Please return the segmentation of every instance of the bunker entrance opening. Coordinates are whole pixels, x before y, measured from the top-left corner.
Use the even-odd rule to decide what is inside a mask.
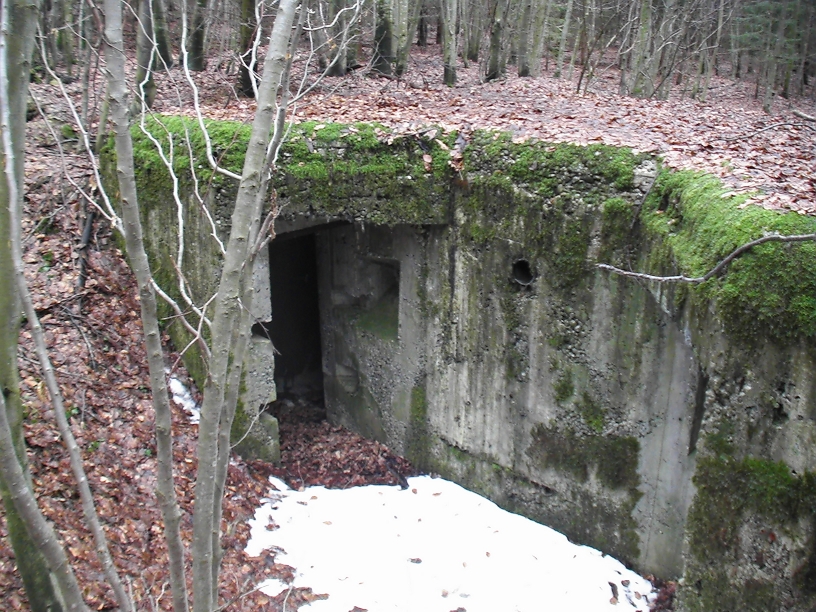
[[[318,289],[318,268],[315,233],[290,237],[284,234],[269,244],[269,260],[272,320],[266,327],[275,348],[275,381],[279,399],[291,396],[323,405],[323,386],[319,296]]]

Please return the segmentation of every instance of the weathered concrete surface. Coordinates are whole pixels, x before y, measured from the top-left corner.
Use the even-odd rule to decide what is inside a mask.
[[[277,192],[284,211],[276,226],[280,235],[315,235],[325,398],[331,419],[391,445],[421,467],[448,476],[510,508],[661,577],[683,577],[681,603],[686,610],[809,610],[816,599],[816,371],[808,296],[816,251],[766,250],[744,259],[725,277],[693,291],[683,287],[645,284],[596,271],[594,263],[607,262],[657,273],[700,268],[754,234],[738,232],[721,241],[743,218],[705,216],[727,201],[702,178],[662,181],[644,201],[654,176],[654,161],[612,149],[514,144],[502,137],[475,135],[466,152],[465,173],[454,172],[444,163],[446,153],[425,132],[397,141],[340,126],[332,134],[305,127],[284,155]],[[218,269],[216,248],[194,198],[186,191],[189,280],[197,301],[206,300]],[[261,342],[246,380],[254,411],[272,394],[270,347]],[[154,253],[174,253],[165,229],[173,224],[175,208],[170,204],[151,218]],[[230,188],[224,185],[206,193],[220,236],[227,231]],[[263,324],[275,315],[262,307],[273,291],[262,261],[256,281],[257,320]],[[774,219],[751,220],[753,231],[777,231]],[[433,167],[424,167],[424,151],[432,150]],[[703,212],[695,211],[692,196],[702,202]]]
[[[693,459],[688,454],[698,368],[682,332],[659,310],[643,288],[597,275],[593,286],[565,299],[540,276],[527,288],[512,282],[511,265],[525,250],[501,241],[477,250],[459,242],[454,228],[370,228],[346,226],[321,233],[321,286],[327,407],[333,419],[394,446],[428,468],[463,481],[490,496],[564,530],[570,537],[597,545],[656,573],[681,575],[685,517],[692,494]],[[597,444],[598,458],[585,457],[579,448],[561,447],[557,458],[548,456],[536,429],[542,426],[571,437],[630,439],[640,448],[629,454]],[[383,260],[399,269],[399,299],[376,273]],[[619,462],[615,469],[628,476],[610,486],[597,473],[603,461]],[[557,395],[558,380],[570,375],[573,391]],[[587,402],[595,407],[594,429],[586,423]],[[546,270],[547,262],[527,256],[534,269]],[[416,406],[415,388],[424,393],[424,407]],[[366,326],[371,312],[380,317],[378,326]],[[427,431],[417,434],[418,419],[426,420]],[[472,461],[485,464],[477,477]]]

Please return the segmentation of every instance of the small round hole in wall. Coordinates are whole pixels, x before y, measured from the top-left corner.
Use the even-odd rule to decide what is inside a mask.
[[[513,263],[512,269],[512,273],[514,281],[523,286],[527,286],[531,284],[535,278],[528,261],[524,259],[519,259]]]

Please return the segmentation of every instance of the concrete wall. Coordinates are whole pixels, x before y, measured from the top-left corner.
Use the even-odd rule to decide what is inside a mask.
[[[392,138],[369,126],[295,129],[276,185],[283,212],[276,225],[277,233],[315,233],[325,396],[330,419],[387,443],[425,469],[449,477],[511,509],[559,529],[573,539],[615,555],[644,572],[681,579],[682,610],[811,610],[816,602],[816,326],[814,245],[758,250],[733,265],[726,276],[694,290],[615,277],[595,269],[596,262],[612,262],[637,270],[672,273],[711,263],[758,231],[809,232],[797,216],[776,219],[735,205],[705,177],[671,175],[652,191],[655,162],[619,149],[514,143],[500,135],[469,134],[463,173],[444,162],[456,139],[434,130]],[[218,254],[198,204],[188,188],[184,195],[187,240],[184,268],[197,303],[207,300],[219,272]],[[158,194],[145,206],[149,245],[160,282],[172,282],[176,207]],[[274,394],[272,348],[262,334],[254,337],[246,378],[245,419]],[[254,313],[260,324],[270,322],[271,290],[268,259],[256,267]],[[232,186],[224,185],[205,193],[221,236],[227,235]],[[141,187],[156,195],[160,181],[142,163]],[[423,159],[432,150],[432,168]]]
[[[525,286],[513,281],[512,268],[525,249],[502,241],[474,250],[457,238],[455,227],[389,228],[349,225],[321,233],[319,250],[326,400],[330,418],[390,445],[425,467],[451,477],[537,519],[560,528],[576,540],[597,545],[661,576],[679,576],[682,572],[683,528],[691,496],[694,459],[688,452],[699,370],[684,334],[640,286],[595,275],[592,286],[566,296],[550,287],[544,275]],[[382,264],[399,271],[399,296],[391,294],[378,271]],[[532,269],[546,270],[546,261],[528,258]],[[591,454],[579,447],[592,445]]]
[[[559,529],[573,539],[617,556],[644,572],[694,581],[694,588],[683,588],[686,609],[719,609],[713,589],[724,597],[754,585],[763,595],[760,609],[807,609],[799,581],[810,557],[812,524],[779,508],[775,513],[746,506],[731,517],[718,503],[733,508],[731,479],[747,478],[741,470],[718,475],[726,480],[698,495],[694,478],[706,478],[711,466],[697,470],[699,452],[710,458],[724,422],[728,425],[726,444],[786,465],[802,476],[814,467],[814,355],[798,347],[764,350],[761,359],[730,342],[712,313],[673,308],[674,292],[589,270],[582,280],[566,290],[553,280],[547,255],[537,255],[510,239],[475,245],[461,238],[461,225],[391,228],[351,224],[319,233],[320,290],[326,400],[330,418],[405,453],[421,467],[461,482],[504,506]],[[700,518],[711,512],[737,535],[728,555],[716,555],[702,544],[722,536]],[[523,257],[538,274],[528,286],[514,281],[513,264]],[[735,609],[747,609],[752,595],[734,596]],[[718,583],[723,572],[733,573],[729,584]],[[589,243],[601,239],[596,223]],[[397,270],[400,294],[392,293]],[[737,468],[731,457],[723,465]],[[696,499],[695,517],[688,516]]]

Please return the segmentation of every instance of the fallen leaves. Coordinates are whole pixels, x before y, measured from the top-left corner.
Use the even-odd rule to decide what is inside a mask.
[[[304,99],[297,112],[297,120],[348,123],[373,120],[398,131],[432,123],[447,131],[476,128],[509,131],[517,143],[533,137],[548,141],[580,144],[603,143],[661,155],[671,168],[704,170],[720,177],[728,186],[746,193],[760,192],[753,201],[765,207],[816,215],[816,188],[811,180],[816,154],[816,137],[808,128],[784,125],[753,134],[776,123],[802,123],[789,117],[800,110],[778,107],[776,116],[764,114],[759,101],[753,98],[750,82],[713,78],[706,103],[684,97],[677,90],[669,100],[647,100],[618,95],[614,65],[604,66],[607,78],[593,80],[587,92],[576,93],[574,83],[547,75],[532,80],[509,75],[503,80],[481,84],[478,65],[457,67],[458,86],[442,86],[437,47],[431,46],[427,50],[412,48],[411,65],[403,80],[384,82],[355,73],[343,78],[328,78]],[[233,102],[222,108],[206,107],[207,116],[248,121],[255,107]],[[202,87],[224,87],[217,74],[199,75]],[[186,112],[184,105],[166,100],[158,107],[165,112]],[[415,74],[426,75],[430,84],[420,89],[411,86]],[[794,103],[813,116],[815,108],[812,101],[801,98]],[[452,156],[450,164],[461,172],[461,160]]]
[[[416,475],[416,471],[407,460],[394,454],[383,444],[367,439],[342,427],[329,424],[325,419],[325,412],[321,399],[285,397],[270,406],[270,412],[279,419],[281,447],[281,462],[279,466],[270,466],[267,471],[285,481],[293,490],[318,485],[330,488],[342,488],[372,484],[386,484],[401,485],[401,477]],[[298,501],[304,505],[308,502]]]

